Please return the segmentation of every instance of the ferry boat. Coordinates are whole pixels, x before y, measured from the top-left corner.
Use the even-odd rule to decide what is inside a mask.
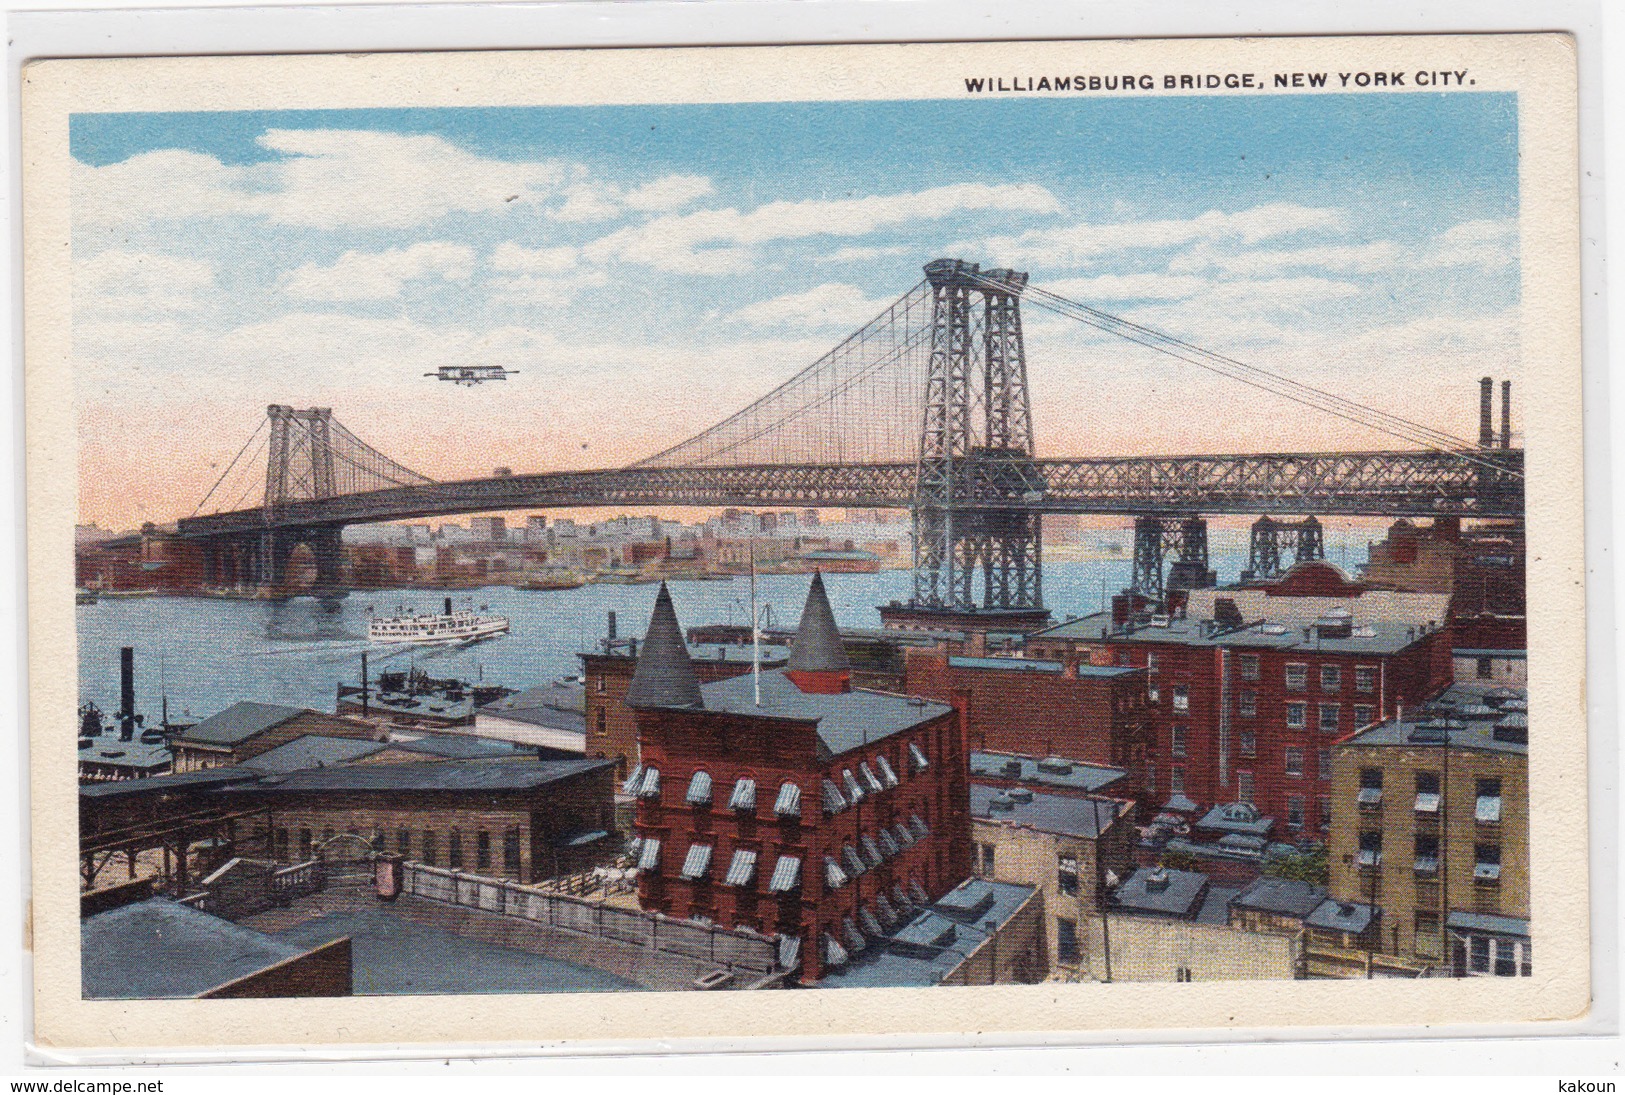
[[[369,621],[368,638],[373,643],[464,643],[492,637],[510,631],[510,622],[507,617],[478,615],[471,609],[454,610],[449,596],[444,602],[444,610],[441,614],[426,613],[373,618]]]

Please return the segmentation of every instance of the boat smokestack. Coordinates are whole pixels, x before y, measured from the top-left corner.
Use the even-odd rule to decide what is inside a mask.
[[[607,614],[607,639],[614,641],[617,637],[617,616],[615,610],[609,610]]]
[[[1511,427],[1510,396],[1512,384],[1511,380],[1503,380],[1502,385],[1501,426],[1501,434],[1500,447],[1504,450],[1510,448]]]
[[[1484,376],[1481,380],[1480,416],[1479,447],[1487,449],[1494,446],[1494,435],[1492,419],[1493,378]]]
[[[444,598],[444,614],[448,616],[452,615],[452,598],[448,596]]]
[[[121,692],[119,716],[120,740],[127,742],[134,740],[135,719],[134,666],[134,647],[126,646],[120,648],[120,686]]]

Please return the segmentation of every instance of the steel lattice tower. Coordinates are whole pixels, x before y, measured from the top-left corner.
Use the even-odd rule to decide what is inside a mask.
[[[926,375],[920,449],[913,502],[915,585],[912,607],[956,611],[1042,609],[1040,516],[1002,503],[1017,503],[1042,486],[1033,463],[1033,444],[1019,298],[1028,277],[1008,270],[980,271],[976,264],[941,258],[924,267],[932,295],[931,348]],[[974,586],[978,570],[982,577],[979,599]]]

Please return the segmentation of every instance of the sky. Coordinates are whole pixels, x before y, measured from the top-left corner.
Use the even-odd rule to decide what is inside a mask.
[[[595,107],[76,115],[72,120],[73,320],[82,521],[116,529],[188,515],[264,418],[267,403],[327,407],[358,436],[431,478],[624,465],[692,435],[796,374],[918,282],[924,262],[942,255],[1025,271],[1046,288],[1247,362],[1468,438],[1476,437],[1477,378],[1520,379],[1516,96],[1463,93],[939,101]],[[1024,317],[1037,450],[1046,456],[1406,447],[1394,439],[1279,401],[1028,305]],[[424,378],[437,366],[503,364],[520,375],[471,389]],[[258,494],[239,466],[206,511]]]

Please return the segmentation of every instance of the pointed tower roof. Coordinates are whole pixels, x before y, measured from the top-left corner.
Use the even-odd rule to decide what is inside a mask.
[[[850,664],[841,639],[820,573],[815,572],[811,584],[787,668],[789,677],[804,691],[845,691],[850,681]]]
[[[648,631],[640,652],[624,701],[629,707],[703,707],[699,682],[688,653],[667,586],[664,582],[660,586]]]

